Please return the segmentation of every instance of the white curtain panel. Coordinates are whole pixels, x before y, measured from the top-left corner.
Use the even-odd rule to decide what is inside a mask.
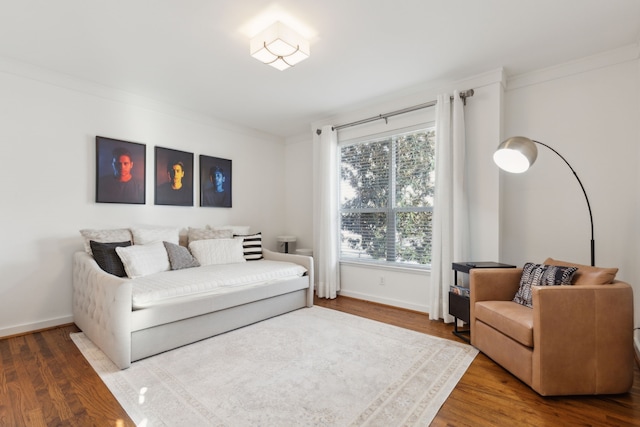
[[[453,97],[452,122],[453,170],[453,195],[454,199],[453,210],[453,257],[452,262],[461,261],[473,261],[469,259],[470,251],[470,220],[469,201],[466,154],[466,143],[464,109],[464,103],[458,91],[454,91]]]
[[[338,255],[338,223],[338,149],[337,132],[333,130],[331,126],[323,126],[321,135],[314,134],[314,142],[313,153],[314,157],[313,202],[314,246],[314,269],[316,281],[316,290],[318,297],[335,299],[340,288],[340,281]]]
[[[447,323],[453,322],[453,318],[449,313],[448,295],[449,287],[453,282],[452,262],[468,261],[469,249],[469,215],[466,174],[464,116],[463,103],[456,90],[451,103],[449,95],[445,94],[438,95],[436,107],[436,185],[434,197],[434,210],[433,219],[431,284],[429,316],[431,320],[443,319]]]

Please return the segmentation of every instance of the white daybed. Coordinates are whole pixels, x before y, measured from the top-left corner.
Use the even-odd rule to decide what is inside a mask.
[[[294,310],[313,306],[313,258],[306,256],[280,253],[263,250],[264,261],[254,261],[230,265],[239,273],[264,262],[283,261],[303,266],[306,271],[305,275],[279,280],[272,280],[259,284],[244,284],[206,292],[198,292],[198,284],[194,282],[186,287],[196,291],[176,297],[165,291],[156,292],[160,297],[152,302],[136,294],[135,290],[142,281],[147,291],[153,291],[153,280],[174,281],[178,285],[185,280],[191,281],[195,270],[200,277],[210,268],[212,277],[216,276],[216,265],[199,267],[186,270],[167,271],[133,279],[117,277],[102,270],[93,257],[87,252],[74,253],[73,266],[73,308],[74,322],[119,368],[124,369],[130,366],[131,362]]]

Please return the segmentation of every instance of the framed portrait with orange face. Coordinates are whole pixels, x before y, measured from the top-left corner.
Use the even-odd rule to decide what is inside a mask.
[[[193,186],[194,168],[193,153],[186,152],[162,147],[155,147],[155,205],[193,206]]]
[[[100,203],[112,203],[145,204],[145,183],[146,145],[99,136],[96,136],[96,195],[95,202]]]

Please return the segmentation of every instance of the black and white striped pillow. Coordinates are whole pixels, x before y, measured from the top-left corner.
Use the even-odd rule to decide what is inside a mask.
[[[243,240],[243,250],[244,258],[248,261],[252,261],[259,260],[263,259],[262,248],[262,243],[261,232],[249,235],[234,235],[234,238],[241,239]]]

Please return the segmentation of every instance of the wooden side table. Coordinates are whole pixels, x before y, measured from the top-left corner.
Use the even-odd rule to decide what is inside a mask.
[[[506,264],[494,262],[456,262],[451,264],[454,272],[454,284],[458,289],[459,293],[450,290],[449,295],[449,314],[454,316],[454,327],[453,334],[467,342],[470,343],[470,328],[462,330],[458,328],[458,319],[468,324],[470,323],[470,308],[469,289],[465,287],[461,287],[457,286],[457,276],[459,272],[468,274],[471,269],[476,268],[516,268],[515,265]]]

